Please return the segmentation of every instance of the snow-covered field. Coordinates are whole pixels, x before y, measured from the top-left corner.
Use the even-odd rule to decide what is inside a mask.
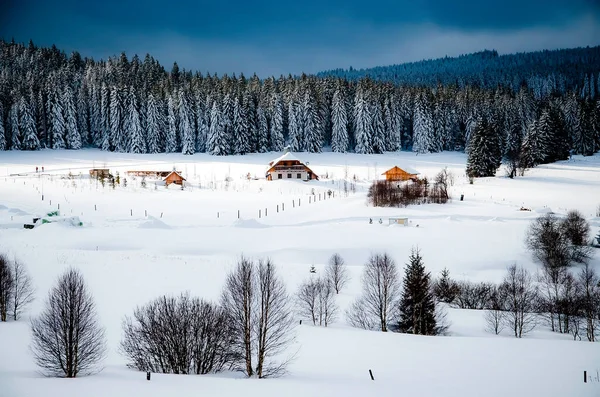
[[[417,156],[411,153],[378,155],[298,154],[322,179],[312,182],[249,180],[247,174],[263,179],[267,164],[277,153],[217,158],[205,155],[130,155],[84,150],[78,151],[0,152],[0,250],[15,255],[27,265],[37,289],[37,297],[28,314],[36,315],[41,309],[48,290],[65,267],[75,266],[82,271],[93,293],[110,346],[103,373],[73,380],[45,378],[37,374],[29,349],[28,319],[0,324],[0,395],[9,397],[32,396],[214,396],[368,396],[393,394],[411,396],[600,396],[600,382],[583,383],[583,371],[600,371],[600,344],[574,341],[542,327],[518,341],[507,331],[500,337],[484,332],[483,312],[452,309],[449,314],[452,323],[448,337],[424,337],[359,330],[346,326],[343,315],[329,328],[298,326],[296,344],[290,349],[299,351],[285,378],[264,380],[244,379],[230,373],[205,376],[154,375],[149,383],[144,374],[127,369],[117,349],[121,336],[121,320],[136,307],[159,295],[185,291],[209,299],[217,299],[226,274],[241,254],[253,257],[270,257],[277,265],[292,294],[314,264],[319,273],[334,252],[346,258],[353,279],[337,300],[342,312],[359,292],[362,265],[371,253],[387,251],[402,268],[413,245],[420,246],[427,267],[435,276],[446,266],[455,279],[500,282],[508,265],[516,262],[535,272],[537,268],[523,246],[524,234],[530,221],[544,212],[564,213],[569,209],[579,209],[589,219],[595,236],[600,227],[595,208],[600,204],[600,156],[574,159],[537,168],[512,181],[499,172],[496,178],[480,179],[470,186],[464,175],[465,156],[454,152]],[[401,208],[374,208],[366,206],[367,183],[394,165],[407,165],[430,177],[446,166],[456,174],[452,203]],[[157,186],[149,179],[144,189],[139,178],[125,177],[125,171],[148,169],[170,170],[176,167],[191,185],[185,188]],[[83,226],[53,223],[26,230],[22,225],[57,209],[64,217],[78,217]],[[109,168],[120,173],[121,185],[113,189],[88,178],[89,168]],[[410,226],[388,226],[388,217],[408,216]],[[344,176],[356,183],[356,194],[344,195]],[[592,264],[600,267],[600,253]],[[370,380],[368,369],[372,369],[376,380]],[[533,211],[518,211],[523,206]]]

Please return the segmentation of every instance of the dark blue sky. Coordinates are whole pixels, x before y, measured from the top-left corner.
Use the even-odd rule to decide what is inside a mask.
[[[55,45],[67,51],[77,50],[84,56],[103,58],[126,51],[129,56],[151,54],[168,67],[176,60],[182,68],[221,73],[238,73],[268,75],[310,73],[338,67],[368,67],[462,54],[487,49],[496,49],[501,53],[593,45],[600,45],[600,0],[443,0],[323,1],[307,0],[300,2],[254,0],[242,2],[213,1],[115,0],[3,0],[0,9],[0,37],[25,42],[31,39],[38,45]]]

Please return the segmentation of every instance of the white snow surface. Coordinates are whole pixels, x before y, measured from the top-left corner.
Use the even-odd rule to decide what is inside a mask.
[[[408,153],[373,155],[301,153],[321,181],[265,181],[262,175],[274,153],[224,157],[204,155],[185,156],[176,154],[134,155],[102,152],[97,150],[61,151],[44,150],[39,152],[0,152],[0,250],[21,259],[27,266],[36,286],[36,300],[21,321],[0,323],[0,397],[58,396],[254,396],[378,396],[387,395],[463,397],[504,396],[600,396],[600,381],[583,383],[583,370],[595,376],[600,367],[600,344],[572,340],[571,336],[552,333],[543,325],[522,339],[513,338],[507,329],[499,337],[486,332],[483,311],[449,309],[450,336],[427,337],[359,330],[347,325],[342,312],[360,292],[360,279],[364,262],[371,253],[386,251],[397,261],[401,275],[412,245],[419,245],[427,268],[435,277],[446,266],[455,279],[499,282],[508,266],[515,262],[534,272],[539,268],[524,248],[524,235],[530,221],[548,211],[563,215],[569,209],[579,209],[590,221],[594,236],[599,232],[600,221],[595,212],[600,200],[600,156],[581,157],[532,169],[524,177],[511,180],[500,170],[495,178],[483,178],[470,185],[464,175],[465,155],[458,153],[419,155]],[[153,374],[150,383],[144,374],[125,367],[126,360],[118,351],[123,316],[131,314],[134,308],[162,294],[178,294],[184,291],[217,301],[225,277],[241,254],[256,258],[269,256],[276,264],[292,295],[313,264],[319,274],[335,251],[344,256],[353,279],[337,300],[341,315],[331,327],[321,328],[303,324],[296,327],[296,340],[289,353],[297,353],[287,375],[278,379],[245,379],[239,374],[225,373],[203,376]],[[30,341],[28,318],[41,312],[47,292],[61,273],[70,266],[81,269],[93,294],[102,324],[106,329],[109,350],[102,373],[73,380],[46,378],[38,373],[28,346]],[[365,205],[369,182],[394,165],[408,163],[430,178],[446,165],[456,176],[450,204],[413,206],[408,208],[375,208]],[[181,170],[188,183],[183,191],[179,186],[157,186],[148,178],[146,188],[140,187],[141,178],[125,177],[125,170],[169,169]],[[39,225],[30,230],[22,228],[35,217],[45,217],[60,206],[60,217],[77,217],[84,225],[60,222]],[[113,174],[120,172],[121,184],[114,189],[88,178],[90,168],[109,168]],[[388,226],[388,217],[409,217],[409,226]],[[345,174],[350,182],[356,180],[356,194],[343,195]],[[598,249],[592,264],[600,267]],[[247,180],[248,173],[260,179]]]

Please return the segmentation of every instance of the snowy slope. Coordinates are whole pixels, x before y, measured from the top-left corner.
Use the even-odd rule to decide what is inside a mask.
[[[93,292],[107,335],[110,350],[102,374],[72,381],[39,377],[28,350],[29,339],[27,322],[0,324],[0,383],[9,387],[9,396],[61,395],[65,396],[194,395],[288,395],[359,396],[396,393],[429,396],[590,396],[600,394],[600,383],[582,384],[583,370],[596,371],[600,345],[571,340],[541,328],[521,340],[485,333],[482,311],[450,310],[451,336],[434,338],[363,331],[347,327],[342,315],[333,327],[322,329],[304,325],[297,327],[297,342],[290,350],[299,352],[286,377],[274,380],[246,380],[233,373],[198,377],[154,375],[149,383],[143,374],[126,369],[118,349],[123,315],[158,295],[185,291],[210,299],[217,299],[225,276],[240,255],[269,256],[277,263],[291,293],[308,274],[313,263],[319,273],[332,253],[339,252],[349,265],[353,281],[338,299],[342,312],[359,292],[362,265],[371,252],[388,251],[402,269],[412,245],[421,247],[427,268],[435,275],[447,266],[456,279],[499,281],[508,265],[517,262],[533,271],[537,268],[523,246],[524,233],[531,219],[550,210],[560,214],[576,207],[588,217],[596,235],[600,226],[594,210],[600,202],[600,157],[582,158],[536,168],[522,178],[510,180],[499,171],[497,178],[480,179],[470,186],[464,176],[465,156],[454,153],[415,156],[409,153],[379,155],[295,154],[322,177],[318,182],[247,180],[246,175],[261,177],[275,153],[227,157],[167,155],[130,155],[86,150],[79,151],[5,152],[0,153],[0,249],[18,256],[27,264],[36,284],[38,298],[31,307],[31,315],[38,313],[48,290],[62,270],[73,265],[82,271]],[[405,208],[374,208],[366,206],[366,190],[370,181],[395,164],[405,164],[430,177],[446,166],[457,174],[451,192],[455,200],[444,206],[428,205]],[[149,180],[143,189],[138,178],[125,177],[126,170],[141,169],[169,170],[176,167],[192,185],[186,188],[156,186]],[[59,207],[62,216],[78,216],[84,226],[51,223],[26,231],[22,225]],[[87,177],[89,168],[108,168],[128,179],[128,187],[104,187]],[[386,225],[389,216],[407,216],[412,223],[407,227]],[[356,193],[344,196],[342,178],[356,179]],[[44,165],[44,174],[35,174],[35,167]],[[373,369],[375,381],[369,379],[368,370]],[[533,211],[518,211],[523,205]]]

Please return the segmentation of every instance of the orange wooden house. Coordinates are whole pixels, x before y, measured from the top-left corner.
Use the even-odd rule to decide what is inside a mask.
[[[381,175],[385,175],[386,180],[391,181],[402,181],[413,180],[417,178],[420,173],[409,167],[404,166],[401,168],[397,166],[392,167]]]
[[[167,186],[173,183],[174,183],[178,185],[183,185],[183,183],[186,179],[181,176],[177,171],[172,171],[163,180]]]
[[[266,179],[270,181],[272,180],[293,179],[306,181],[319,179],[317,175],[305,164],[303,163],[290,152],[286,152],[285,154],[269,163],[269,168],[266,173]]]

